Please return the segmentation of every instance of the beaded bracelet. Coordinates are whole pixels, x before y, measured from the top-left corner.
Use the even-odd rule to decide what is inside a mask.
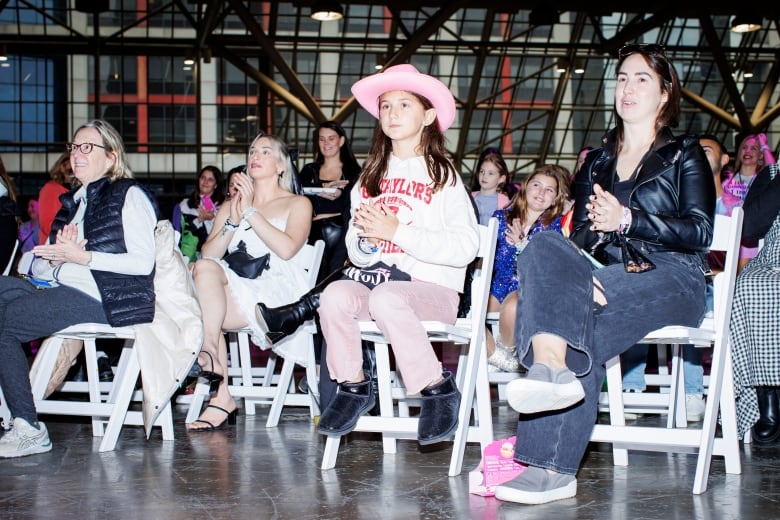
[[[372,244],[368,239],[364,238],[360,238],[358,242],[358,249],[364,253],[369,254],[376,253],[379,249],[379,244]]]

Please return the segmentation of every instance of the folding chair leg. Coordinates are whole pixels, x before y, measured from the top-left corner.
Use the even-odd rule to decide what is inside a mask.
[[[486,356],[483,348],[477,347],[475,352],[469,352],[465,366],[459,367],[465,376],[463,379],[461,391],[462,395],[459,411],[459,421],[454,440],[449,470],[449,476],[456,476],[461,473],[466,444],[470,439],[469,433],[474,429],[478,437],[481,453],[493,439],[492,416],[489,394],[489,384],[487,376]],[[474,420],[475,420],[475,427],[470,426],[470,418],[475,399],[477,403]]]
[[[619,356],[616,356],[606,362],[607,383],[609,403],[610,424],[622,426],[625,425],[625,421],[622,390],[622,376]],[[619,448],[617,443],[613,443],[613,455],[614,465],[621,466],[628,466],[628,450],[624,448]]]
[[[166,441],[174,440],[173,416],[171,403],[169,402],[158,416],[155,426],[160,426],[162,431],[162,438]]]
[[[87,383],[90,402],[97,403],[102,402],[102,397],[99,385],[100,384],[97,366],[96,345],[95,339],[88,339],[84,341],[85,369],[87,372]],[[104,426],[105,420],[93,415],[92,419],[93,435],[99,437],[104,436]]]
[[[393,417],[394,413],[393,409],[392,388],[390,378],[390,368],[389,345],[376,343],[375,348],[377,371],[377,376],[379,392],[380,416],[385,417]],[[383,432],[383,449],[384,453],[395,454],[397,449],[396,444],[396,437],[386,432]]]
[[[110,451],[114,449],[122,427],[125,421],[126,411],[129,406],[140,372],[140,367],[136,354],[130,349],[124,349],[120,358],[119,367],[114,382],[114,386],[109,396],[109,401],[119,410],[125,410],[125,413],[113,413],[109,419],[105,429],[105,434],[99,448],[100,452]]]
[[[281,413],[291,386],[294,385],[293,376],[293,371],[295,363],[285,359],[282,364],[282,367],[275,393],[266,423],[266,427],[269,428],[278,426]]]
[[[191,423],[197,420],[200,414],[209,391],[209,385],[204,383],[197,383],[191,398],[187,415],[185,419],[185,423]]]
[[[321,466],[321,470],[329,470],[334,468],[337,460],[339,447],[340,446],[341,436],[327,436]]]

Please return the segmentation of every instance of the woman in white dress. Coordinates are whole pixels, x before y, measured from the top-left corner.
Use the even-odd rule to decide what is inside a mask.
[[[223,331],[244,328],[252,329],[252,341],[262,348],[270,347],[265,338],[266,331],[255,318],[254,307],[259,300],[275,307],[295,301],[308,290],[303,269],[289,262],[307,242],[312,219],[312,207],[307,197],[293,194],[293,168],[285,143],[275,136],[259,134],[249,146],[246,172],[233,175],[237,194],[219,208],[212,231],[202,248],[202,259],[195,263],[193,275],[204,322],[204,342],[198,360],[202,376],[212,383],[212,396],[198,420],[188,425],[190,431],[209,431],[234,424],[238,407],[229,392],[225,375],[227,364],[227,348]],[[257,258],[269,252],[269,268],[255,279],[240,277],[221,257],[238,249],[242,241],[251,256]],[[274,349],[284,357],[284,343]]]

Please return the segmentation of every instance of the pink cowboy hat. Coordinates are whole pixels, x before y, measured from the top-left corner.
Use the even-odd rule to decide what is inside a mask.
[[[454,122],[456,107],[454,97],[446,85],[434,77],[420,73],[412,64],[400,64],[388,68],[381,72],[364,78],[356,82],[351,89],[353,94],[362,107],[378,120],[379,102],[380,96],[386,92],[400,90],[414,93],[424,97],[430,101],[435,109],[439,126],[442,132],[446,131]]]

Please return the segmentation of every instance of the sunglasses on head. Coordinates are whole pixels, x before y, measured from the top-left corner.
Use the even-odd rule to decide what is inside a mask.
[[[623,46],[618,53],[618,58],[622,59],[632,54],[639,52],[645,54],[665,54],[665,48],[663,45],[655,44],[629,44]]]

